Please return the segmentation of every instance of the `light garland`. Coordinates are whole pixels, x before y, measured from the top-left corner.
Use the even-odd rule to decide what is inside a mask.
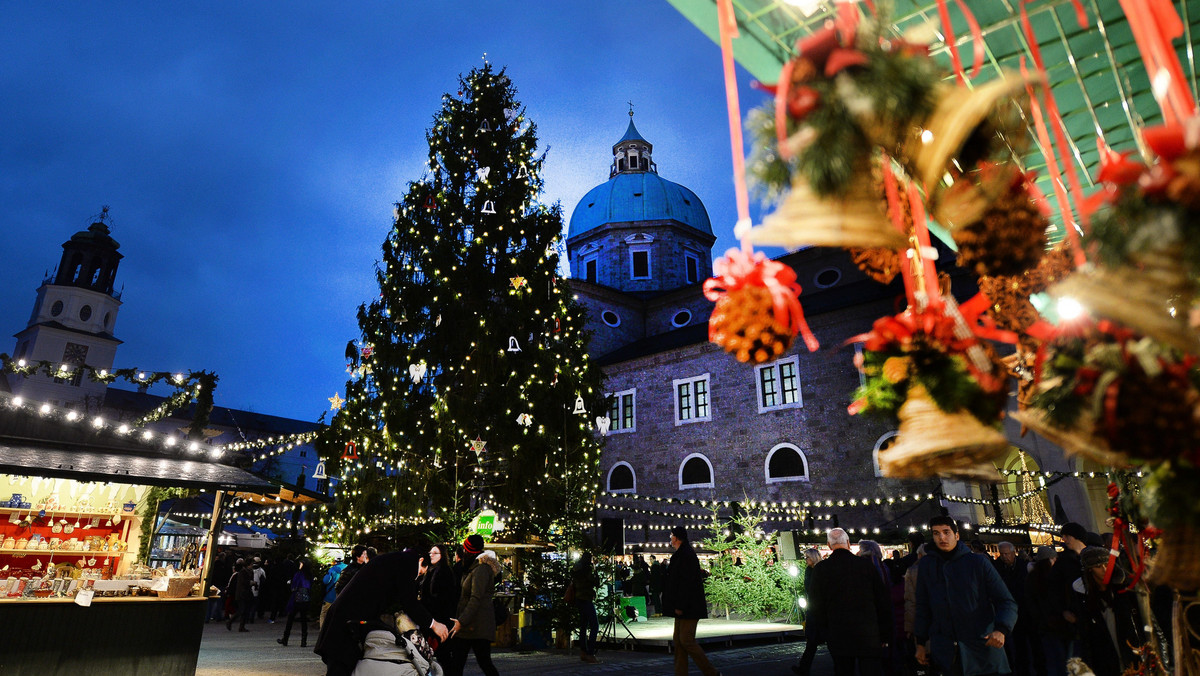
[[[225,451],[224,447],[212,447],[176,434],[164,433],[143,429],[140,434],[133,434],[138,426],[130,423],[110,421],[100,416],[84,415],[75,410],[55,406],[49,403],[26,401],[25,397],[17,396],[0,395],[0,399],[7,400],[2,404],[18,411],[77,428],[88,427],[95,430],[106,432],[147,444],[152,441],[158,441],[164,449],[176,451],[181,450],[193,455],[203,455],[207,449],[207,455],[214,460],[222,457]]]

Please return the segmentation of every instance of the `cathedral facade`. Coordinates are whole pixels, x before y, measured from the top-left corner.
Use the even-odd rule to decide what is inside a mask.
[[[973,524],[987,523],[996,504],[1004,505],[1006,521],[1021,518],[1010,503],[992,499],[989,486],[938,480],[896,480],[880,476],[876,455],[896,438],[895,422],[847,413],[860,379],[854,360],[857,347],[846,340],[869,330],[875,319],[904,309],[904,290],[899,280],[883,286],[861,272],[843,249],[807,248],[777,258],[797,272],[805,315],[822,348],[810,353],[800,340],[778,359],[759,365],[741,363],[708,341],[707,322],[713,306],[702,291],[703,281],[712,276],[712,247],[716,239],[704,205],[693,191],[660,177],[651,147],[631,122],[624,136],[614,145],[608,180],[585,194],[570,216],[567,245],[573,292],[587,311],[591,358],[606,374],[609,422],[602,454],[600,516],[610,529],[619,518],[626,546],[652,552],[663,548],[669,525],[704,526],[714,503],[724,514],[765,507],[764,531],[792,534],[788,539],[818,541],[825,528],[839,525],[857,536],[897,540],[943,509]],[[1014,449],[1001,468],[1074,469],[1058,448],[1009,428]],[[1071,519],[1092,522],[1086,486],[1052,486],[1050,500],[1068,504]],[[953,276],[956,292],[975,290],[971,278],[953,265],[953,252],[941,246],[942,266]],[[1021,491],[1014,477],[1012,486],[1001,486],[1000,497]]]

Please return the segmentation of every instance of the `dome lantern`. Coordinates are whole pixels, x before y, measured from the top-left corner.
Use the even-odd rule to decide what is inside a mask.
[[[627,129],[622,138],[613,145],[613,161],[610,167],[610,179],[622,173],[645,172],[657,173],[657,168],[652,158],[652,144],[643,138],[634,126],[632,104],[629,112],[630,120]]]

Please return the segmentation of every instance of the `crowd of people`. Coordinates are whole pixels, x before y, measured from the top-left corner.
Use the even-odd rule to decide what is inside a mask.
[[[829,555],[823,558],[816,548],[805,550],[806,644],[793,673],[809,675],[818,645],[828,646],[836,676],[976,676],[1011,673],[1020,676],[1065,676],[1068,658],[1082,658],[1097,676],[1117,676],[1133,663],[1145,637],[1134,594],[1126,590],[1129,573],[1120,556],[1112,556],[1099,535],[1071,522],[1061,528],[1062,551],[1046,546],[1021,548],[1001,541],[994,559],[979,541],[963,542],[954,519],[943,515],[930,520],[927,533],[911,533],[907,554],[886,556],[876,541],[860,540],[855,555],[846,532],[838,527],[827,532]],[[320,591],[319,635],[314,646],[332,676],[461,676],[471,654],[486,676],[498,676],[490,648],[502,616],[493,596],[503,573],[497,556],[476,533],[454,548],[437,543],[426,551],[407,549],[382,555],[360,544],[317,579],[310,561],[287,556],[267,561],[222,554],[213,563],[210,584],[222,592],[210,608],[209,620],[224,620],[228,630],[261,620],[286,619],[280,644],[287,646],[294,626],[299,623],[301,646],[307,646],[309,614]],[[630,566],[616,565],[613,593],[645,597],[648,611],[673,619],[674,671],[685,676],[690,659],[705,676],[718,674],[695,639],[698,623],[708,615],[703,568],[683,527],[672,528],[670,560],[634,558]],[[564,599],[577,608],[580,660],[597,664],[597,589],[603,587],[590,552],[575,560]]]
[[[923,533],[911,534],[908,553],[885,558],[879,544],[863,539],[854,555],[846,531],[835,527],[827,535],[831,553],[823,559],[815,548],[806,551],[805,585],[808,601],[805,651],[791,671],[802,676],[809,674],[817,645],[826,644],[837,676],[916,676],[920,675],[971,676],[1012,673],[1018,676],[1066,676],[1068,658],[1081,658],[1097,676],[1118,676],[1136,660],[1135,651],[1145,639],[1134,593],[1125,589],[1129,574],[1120,556],[1112,556],[1099,535],[1071,522],[1061,528],[1062,551],[1046,545],[1021,551],[1010,542],[998,543],[998,556],[992,557],[980,541],[962,542],[956,521],[941,515],[929,521],[929,542]]]

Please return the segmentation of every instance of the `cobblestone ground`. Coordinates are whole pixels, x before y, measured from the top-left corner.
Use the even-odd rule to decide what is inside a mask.
[[[311,627],[309,648],[299,648],[298,628],[294,628],[289,647],[280,646],[275,640],[282,636],[283,623],[267,624],[260,621],[247,627],[249,633],[228,632],[222,623],[206,624],[197,671],[197,676],[324,676],[324,666],[310,648],[316,636],[316,629]],[[580,674],[635,674],[639,676],[670,676],[673,672],[673,657],[662,649],[646,650],[609,649],[600,651],[601,664],[589,665],[580,662],[577,652],[551,651],[519,652],[500,649],[492,656],[502,676],[550,676]],[[732,647],[705,647],[712,662],[725,676],[787,676],[803,648],[803,642],[736,644]],[[832,675],[832,663],[823,647],[814,663],[813,676]],[[482,673],[470,660],[465,675],[472,676]],[[698,670],[692,665],[690,673],[699,674]]]

